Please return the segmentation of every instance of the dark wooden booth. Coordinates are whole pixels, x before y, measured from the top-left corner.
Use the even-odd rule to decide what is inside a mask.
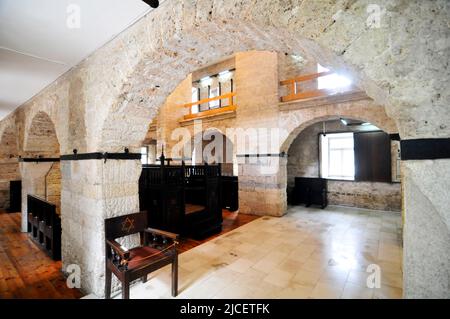
[[[139,182],[140,211],[148,211],[148,218],[149,226],[155,228],[177,233],[183,236],[200,239],[222,231],[221,175],[221,165],[184,165],[167,165],[163,155],[160,159],[161,165],[143,165],[142,171]]]
[[[30,238],[42,248],[53,260],[61,260],[61,221],[59,216],[56,212],[56,207],[54,204],[50,203],[45,200],[33,195],[28,195],[27,200],[28,231],[30,234]]]
[[[21,206],[22,196],[21,191],[22,193],[22,184],[21,180],[16,180],[14,181],[10,181],[10,204],[8,210],[10,212],[20,212],[21,210]]]

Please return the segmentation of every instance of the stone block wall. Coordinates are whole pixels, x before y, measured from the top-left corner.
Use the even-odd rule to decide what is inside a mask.
[[[56,205],[56,209],[58,214],[60,214],[61,198],[61,177],[60,164],[59,162],[55,162],[47,173],[45,178],[46,196],[46,200]]]
[[[20,178],[19,165],[17,159],[14,158],[10,159],[0,159],[0,209],[5,209],[9,208],[10,194],[10,181],[15,180],[19,180]]]
[[[0,205],[0,209],[5,209],[9,208],[10,194],[10,181],[15,180],[20,180],[20,175],[18,159],[17,158],[19,154],[18,146],[17,144],[18,138],[17,134],[14,129],[14,125],[6,129],[0,136]]]

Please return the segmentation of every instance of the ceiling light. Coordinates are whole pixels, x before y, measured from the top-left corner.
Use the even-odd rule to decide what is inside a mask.
[[[157,0],[143,0],[143,2],[144,2],[150,6],[150,7],[154,8],[158,8],[159,4],[159,1]]]

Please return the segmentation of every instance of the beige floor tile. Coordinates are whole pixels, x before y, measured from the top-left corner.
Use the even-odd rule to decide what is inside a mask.
[[[289,284],[291,279],[294,275],[294,273],[290,272],[283,271],[278,269],[275,269],[267,275],[263,280],[267,283],[277,286],[282,287],[287,287]]]
[[[348,282],[347,282],[344,287],[343,294],[342,292],[341,298],[344,299],[372,299],[374,294],[374,289],[372,289],[364,287]]]
[[[343,287],[336,287],[336,286],[324,283],[318,283],[314,288],[311,293],[310,297],[316,299],[338,299],[340,298],[343,291]]]
[[[310,286],[314,287],[318,282],[321,276],[322,272],[320,271],[311,271],[300,269],[302,270],[298,271],[292,279],[293,282],[299,284],[303,286]]]
[[[285,299],[308,299],[311,294],[314,287],[310,286],[303,286],[298,284],[292,283],[292,284],[285,288],[280,290],[278,294],[276,294],[276,298]]]
[[[245,258],[239,258],[228,266],[228,268],[232,270],[237,272],[242,273],[246,272],[250,267],[254,265],[254,262],[251,261]]]
[[[330,206],[323,210],[313,208],[295,207],[291,208],[286,216],[280,218],[266,217],[257,220],[186,252],[179,256],[179,298],[372,298],[402,298],[402,250],[400,233],[401,217],[397,214]],[[147,284],[138,283],[132,287],[130,293],[132,298],[171,298],[170,293],[171,276],[169,266],[150,275]],[[381,268],[381,279],[382,287],[378,289],[367,289],[366,281],[369,274],[366,270],[369,264],[378,264]]]
[[[303,264],[304,263],[297,260],[287,258],[289,259],[284,260],[277,268],[280,270],[288,272],[293,274],[294,275],[300,270]]]
[[[367,280],[370,273],[363,271],[355,270],[351,270],[349,273],[348,277],[347,282],[353,284],[353,285],[357,285],[361,287],[367,287]]]

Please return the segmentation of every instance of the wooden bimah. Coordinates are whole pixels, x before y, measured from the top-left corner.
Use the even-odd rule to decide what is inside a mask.
[[[181,234],[183,236],[200,239],[221,231],[222,225],[221,180],[221,165],[185,165],[183,161],[182,165],[166,165],[166,160],[163,154],[160,159],[162,165],[143,165],[142,173],[139,182],[139,189],[140,209],[148,211],[149,224],[153,227]]]

